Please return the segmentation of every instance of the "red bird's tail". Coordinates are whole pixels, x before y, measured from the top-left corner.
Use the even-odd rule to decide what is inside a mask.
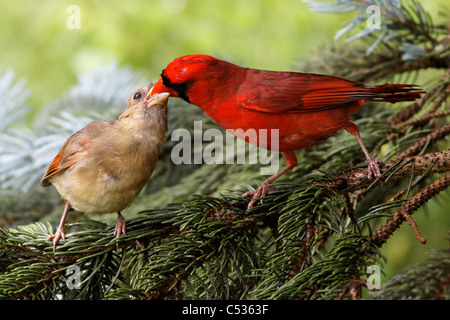
[[[382,85],[371,86],[365,85],[365,88],[369,92],[368,101],[384,101],[392,103],[400,102],[405,101],[413,101],[419,98],[425,92],[421,90],[415,85],[401,84],[384,84]]]

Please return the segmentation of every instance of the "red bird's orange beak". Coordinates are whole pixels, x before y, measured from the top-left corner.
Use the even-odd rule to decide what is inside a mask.
[[[165,86],[162,82],[162,78],[160,78],[156,83],[150,90],[144,100],[146,101],[150,100],[151,96],[155,94],[167,92],[165,93],[169,93],[171,97],[178,97],[178,93],[175,91]]]

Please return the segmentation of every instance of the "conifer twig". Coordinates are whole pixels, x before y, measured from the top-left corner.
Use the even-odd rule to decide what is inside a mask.
[[[413,144],[401,153],[395,157],[394,162],[413,156],[417,154],[423,150],[426,145],[430,144],[434,144],[438,141],[446,137],[450,134],[450,123],[440,128],[435,130],[430,133]]]
[[[407,160],[400,161],[391,161],[384,163],[384,168],[388,168],[401,167],[397,170],[389,178],[390,181],[403,179],[410,176],[412,167],[416,175],[423,175],[432,165],[431,173],[443,173],[450,172],[450,153],[450,149],[447,150],[415,156]],[[356,188],[361,189],[374,182],[367,179],[367,169],[355,169],[343,173],[335,177],[335,180],[328,184],[329,188],[335,190],[339,190],[352,189]],[[377,184],[381,184],[383,180],[379,179]]]
[[[375,244],[380,246],[387,241],[387,240],[405,219],[410,224],[414,231],[416,236],[420,242],[424,243],[425,239],[421,235],[414,220],[411,219],[411,214],[433,197],[448,188],[450,184],[450,174],[446,174],[424,188],[414,196],[408,200],[395,212],[393,216],[388,219],[385,224],[373,233],[371,237]]]
[[[442,88],[440,84],[445,83],[450,79],[450,68],[447,68],[443,76],[442,75],[438,84],[419,99],[412,104],[408,107],[400,111],[389,123],[393,126],[399,126],[399,124],[404,122],[408,120],[422,109],[422,108],[429,100],[434,98],[435,94]],[[446,99],[440,99],[439,104],[443,102]],[[435,100],[434,105],[439,105]]]

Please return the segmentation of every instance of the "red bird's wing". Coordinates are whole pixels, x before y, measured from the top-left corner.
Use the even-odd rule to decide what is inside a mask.
[[[295,113],[311,111],[317,111],[337,107],[341,105],[367,98],[367,94],[362,84],[355,82],[335,77],[322,75],[287,72],[274,72],[255,70],[258,71],[248,75],[244,83],[240,86],[237,96],[238,103],[243,107],[258,111],[270,113]]]
[[[105,127],[105,123],[112,125],[113,121],[94,121],[84,128],[74,134],[66,140],[63,146],[51,163],[40,182],[41,186],[47,186],[51,185],[49,178],[57,173],[62,171],[72,166],[78,162],[87,154],[87,148],[93,138],[100,133],[100,130]]]

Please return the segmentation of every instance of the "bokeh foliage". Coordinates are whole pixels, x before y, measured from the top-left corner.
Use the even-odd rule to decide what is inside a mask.
[[[2,67],[13,68],[19,78],[26,78],[34,93],[30,98],[40,108],[75,84],[79,74],[113,62],[133,67],[142,72],[149,79],[156,79],[162,68],[173,58],[184,54],[205,53],[232,60],[252,67],[285,70],[298,58],[309,53],[312,48],[332,36],[340,22],[345,20],[341,17],[314,18],[304,4],[297,0],[288,0],[281,2],[270,0],[227,1],[191,0],[131,0],[126,3],[116,0],[106,2],[85,0],[67,1],[46,1],[45,5],[37,1],[18,0],[14,2],[1,1],[0,6],[0,41],[2,48],[0,59]],[[65,26],[70,14],[65,11],[71,5],[79,5],[81,12],[81,28],[70,30]]]

